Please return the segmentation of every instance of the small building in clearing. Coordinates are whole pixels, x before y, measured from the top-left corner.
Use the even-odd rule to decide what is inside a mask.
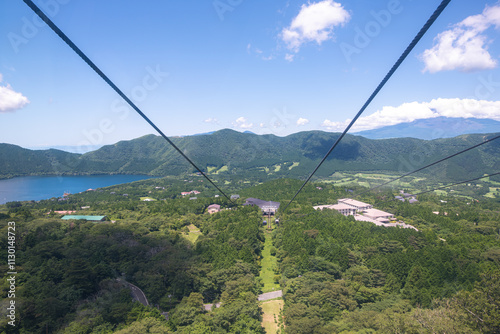
[[[208,205],[207,212],[210,214],[216,213],[220,211],[220,205],[216,204],[211,204],[209,207]]]

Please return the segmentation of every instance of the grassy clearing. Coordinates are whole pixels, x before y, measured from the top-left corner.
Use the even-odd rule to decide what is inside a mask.
[[[368,188],[370,188],[370,183],[365,181],[358,181],[358,185],[361,186]]]
[[[281,165],[275,165],[274,168],[274,172],[279,172],[281,169]]]
[[[258,167],[258,169],[260,169],[265,172],[268,173],[269,173],[269,168],[267,167]]]
[[[264,248],[262,252],[262,255],[260,277],[263,283],[263,293],[279,290],[280,288],[279,284],[274,283],[274,269],[277,265],[277,260],[275,256],[271,256],[270,252],[272,245],[272,239],[271,234],[266,232],[265,235],[265,239]]]
[[[283,307],[284,301],[282,300],[272,300],[270,301],[266,301],[261,304],[261,307],[263,311],[262,321],[262,325],[265,329],[266,333],[270,333],[273,334],[277,333],[278,328],[279,324],[278,321],[280,312]]]
[[[439,195],[444,196],[448,195],[448,193],[446,191],[442,190],[434,190],[434,193],[439,196]]]
[[[295,167],[299,166],[300,163],[298,162],[293,162],[292,166],[289,167],[289,171],[290,170]]]
[[[140,200],[143,201],[156,201],[156,199],[149,197],[140,197]]]
[[[216,167],[214,166],[207,166],[207,170],[209,174],[210,173],[216,169]]]
[[[373,179],[388,180],[394,177],[390,176],[392,175],[380,174],[368,174],[358,173],[353,176],[357,177],[369,179]]]
[[[187,233],[182,233],[182,236],[192,243],[194,244],[200,235],[202,234],[198,227],[192,224],[191,224],[187,226],[189,230],[189,232]]]
[[[483,196],[486,196],[484,197],[495,198],[495,194],[498,194],[500,192],[500,188],[490,187],[489,188],[489,192]]]
[[[223,166],[218,170],[213,174],[219,174],[219,173],[228,171],[228,167],[229,166],[225,165]]]

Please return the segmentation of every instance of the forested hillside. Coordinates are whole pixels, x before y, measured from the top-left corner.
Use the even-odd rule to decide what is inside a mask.
[[[420,196],[418,203],[391,201],[396,193],[388,189],[365,194],[358,198],[395,214],[397,219],[415,226],[418,230],[376,226],[372,223],[356,221],[331,210],[315,211],[312,205],[334,203],[338,199],[361,192],[363,188],[355,185],[349,189],[329,183],[309,183],[271,230],[263,228],[261,211],[256,207],[240,206],[248,196],[281,202],[281,211],[303,182],[291,179],[274,180],[238,191],[242,198],[235,203],[214,196],[213,190],[193,176],[184,181],[162,178],[109,187],[68,196],[64,201],[54,199],[35,202],[12,202],[0,206],[0,255],[7,259],[9,221],[15,223],[17,328],[7,327],[7,316],[0,323],[5,333],[175,333],[263,333],[261,308],[256,296],[262,293],[261,268],[265,235],[271,236],[272,244],[267,254],[275,258],[274,279],[283,291],[284,310],[274,319],[283,333],[497,333],[500,329],[498,314],[500,295],[500,202],[495,198],[462,194],[474,186],[488,184],[482,181],[446,194],[432,193]],[[72,210],[81,215],[106,215],[106,222],[90,222],[83,220],[61,220],[58,210]],[[132,300],[129,282],[141,288],[149,300],[150,307]],[[191,190],[194,185],[200,186],[197,199],[179,196],[179,190]],[[9,284],[5,278],[0,286],[3,301],[8,300]],[[206,213],[207,206],[215,203],[221,205],[222,212],[210,215]],[[221,303],[208,312],[203,305]],[[0,268],[8,273],[5,262]]]
[[[231,130],[222,130],[212,134],[179,138],[172,138],[176,145],[201,168],[209,174],[224,176],[239,175],[245,172],[245,177],[263,180],[286,177],[305,177],[324,155],[338,137],[339,134],[315,131],[298,133],[283,137],[236,132]],[[147,174],[160,176],[185,174],[194,172],[193,168],[159,136],[150,135],[136,139],[102,147],[98,150],[81,155],[56,150],[40,151],[33,151],[6,144],[0,144],[0,177],[31,175],[77,174],[108,174],[112,173],[135,174]],[[428,141],[409,138],[371,140],[358,136],[347,135],[318,172],[317,177],[328,176],[337,171],[368,171],[403,172],[412,170],[481,142],[495,135],[465,135],[453,138]],[[444,180],[458,180],[477,175],[477,169],[483,173],[497,172],[500,165],[500,143],[492,142],[458,157],[445,162],[426,174]]]

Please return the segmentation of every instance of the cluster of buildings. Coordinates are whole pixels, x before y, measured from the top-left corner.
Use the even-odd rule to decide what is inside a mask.
[[[419,202],[418,201],[414,195],[410,194],[407,193],[402,190],[400,190],[400,195],[396,196],[395,195],[395,199],[403,202],[407,201],[411,204],[417,202]]]
[[[184,196],[192,194],[196,195],[201,193],[200,192],[195,190],[191,190],[193,191],[185,192],[181,192],[181,195]]]
[[[280,206],[280,202],[267,201],[255,198],[247,198],[243,206],[258,206],[261,210],[263,215],[270,216],[275,216]],[[212,204],[208,206],[206,212],[212,214],[221,211],[221,206],[217,204]],[[232,195],[230,199],[239,199],[239,195]]]
[[[337,211],[345,216],[353,215],[356,221],[365,221],[373,223],[379,226],[391,227],[392,226],[399,226],[405,228],[411,228],[417,230],[415,227],[404,223],[396,222],[393,214],[376,209],[370,204],[348,198],[339,199],[337,204],[329,205],[324,205],[314,206],[314,209],[318,210],[329,209]]]

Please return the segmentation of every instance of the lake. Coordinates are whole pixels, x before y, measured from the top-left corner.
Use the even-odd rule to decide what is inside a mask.
[[[62,197],[64,192],[68,192],[73,194],[81,192],[91,188],[92,189],[131,182],[139,180],[154,178],[146,175],[93,175],[91,176],[37,176],[17,177],[10,179],[0,180],[0,205],[12,201],[23,201],[48,199],[54,197]]]

